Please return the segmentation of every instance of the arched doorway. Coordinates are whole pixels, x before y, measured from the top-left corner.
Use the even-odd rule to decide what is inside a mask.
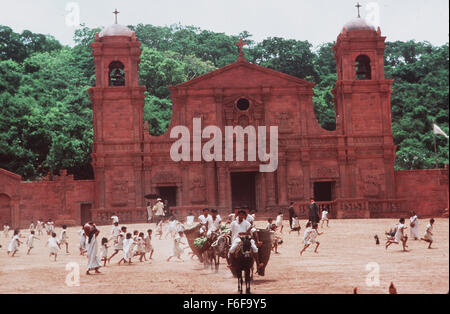
[[[12,226],[12,215],[11,200],[9,196],[5,194],[0,194],[0,225],[3,229],[3,225],[7,222],[9,226]]]

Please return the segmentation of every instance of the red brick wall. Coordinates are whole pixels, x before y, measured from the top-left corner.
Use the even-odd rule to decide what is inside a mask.
[[[407,200],[407,205],[411,210],[415,210],[419,216],[441,216],[441,215],[445,208],[448,208],[448,189],[449,185],[448,176],[448,166],[447,169],[425,170],[409,170],[395,171],[396,189],[398,199],[399,198],[403,198]]]

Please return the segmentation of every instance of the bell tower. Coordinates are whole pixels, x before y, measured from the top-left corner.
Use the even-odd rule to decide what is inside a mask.
[[[395,150],[392,132],[390,102],[393,81],[385,78],[384,69],[384,63],[385,37],[381,36],[380,28],[376,29],[360,17],[358,11],[358,17],[352,20],[344,26],[333,48],[337,66],[337,81],[333,92],[335,100],[336,118],[336,132],[342,136],[342,144],[346,148],[339,151],[339,158],[348,186],[352,186],[342,197],[388,198],[394,197],[394,168]],[[358,191],[359,187],[367,183],[369,187],[362,191]],[[359,181],[355,182],[356,177]]]
[[[141,146],[143,138],[143,117],[144,97],[145,86],[138,86],[138,67],[141,52],[140,43],[133,32],[125,26],[117,24],[117,10],[115,10],[116,22],[96,34],[95,40],[92,44],[94,60],[96,69],[96,85],[89,90],[93,109],[94,135],[92,163],[96,180],[95,202],[94,208],[99,210],[106,209],[117,212],[121,209],[132,209],[143,205],[142,186],[142,153]]]

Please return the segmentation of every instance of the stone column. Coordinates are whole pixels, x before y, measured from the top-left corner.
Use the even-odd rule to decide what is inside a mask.
[[[287,205],[287,189],[288,191],[287,183],[286,166],[286,162],[285,153],[279,153],[278,167],[277,174],[278,191],[279,199],[278,201],[279,205]]]
[[[206,194],[207,202],[209,207],[216,207],[217,203],[216,198],[216,174],[215,163],[213,162],[207,162],[206,165],[205,169],[206,175],[206,188],[207,196]]]
[[[267,205],[268,207],[273,206],[275,206],[276,199],[275,196],[276,191],[275,190],[275,176],[273,172],[267,172],[264,174],[265,178],[267,191]]]
[[[224,164],[219,163],[217,164],[218,180],[218,189],[219,205],[222,209],[227,207],[228,189],[227,185],[229,180],[227,180],[227,170]]]

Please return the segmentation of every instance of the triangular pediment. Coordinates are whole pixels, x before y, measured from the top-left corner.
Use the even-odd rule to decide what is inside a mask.
[[[269,87],[305,87],[312,88],[315,84],[290,75],[289,75],[264,67],[250,63],[246,61],[236,61],[236,62],[178,85],[170,87],[171,91],[180,88],[207,89],[210,88],[248,88],[265,86]]]

